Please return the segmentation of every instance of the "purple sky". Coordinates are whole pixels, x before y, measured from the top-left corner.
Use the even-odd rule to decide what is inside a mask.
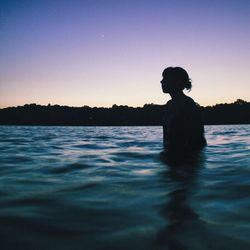
[[[193,82],[193,90],[188,94],[202,105],[212,105],[216,103],[232,102],[239,98],[250,101],[250,33],[249,29],[250,21],[250,1],[246,0],[197,0],[145,1],[129,0],[85,0],[79,1],[49,0],[23,0],[16,1],[8,0],[0,2],[0,107],[15,106],[27,103],[48,104],[47,103],[74,106],[107,106],[118,105],[141,106],[146,103],[164,104],[170,97],[163,94],[160,87],[161,73],[166,66],[182,66],[187,70]]]

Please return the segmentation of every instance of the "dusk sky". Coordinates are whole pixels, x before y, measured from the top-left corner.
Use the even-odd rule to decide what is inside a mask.
[[[74,106],[99,106],[109,107],[115,104],[119,105],[142,106],[146,103],[165,104],[170,97],[162,93],[160,82],[163,69],[169,66],[181,66],[187,70],[193,83],[193,88],[191,92],[187,93],[201,105],[205,106],[220,103],[232,102],[240,98],[250,102],[250,0],[150,0],[78,0],[15,0],[0,1],[0,108],[35,103],[44,105],[51,104]]]

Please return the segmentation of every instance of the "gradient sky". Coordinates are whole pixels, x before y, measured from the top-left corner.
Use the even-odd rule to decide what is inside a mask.
[[[159,0],[84,0],[80,1],[68,0],[17,0],[0,0],[0,107],[23,105],[27,103],[34,103],[46,105],[49,103],[72,106],[99,106],[109,107],[115,104],[120,105],[141,106],[147,103],[164,104],[170,97],[161,92],[160,82],[163,69],[168,66],[182,66],[187,70],[193,82],[193,88],[189,95],[202,105],[212,105],[219,103],[232,102],[239,98],[250,102],[250,0],[167,0],[163,1]]]

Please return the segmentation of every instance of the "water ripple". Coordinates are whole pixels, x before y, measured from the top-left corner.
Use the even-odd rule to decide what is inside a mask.
[[[250,125],[238,125],[234,126],[205,126],[208,145],[196,163],[175,167],[169,166],[160,155],[162,148],[162,127],[48,127],[0,126],[0,233],[2,249],[18,249],[20,245],[27,249],[190,249],[235,249],[250,249],[250,198]]]

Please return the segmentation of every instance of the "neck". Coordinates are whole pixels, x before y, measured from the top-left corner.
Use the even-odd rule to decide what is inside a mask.
[[[185,96],[185,94],[181,91],[177,92],[175,92],[169,93],[171,97],[172,100],[176,100],[181,98]]]

